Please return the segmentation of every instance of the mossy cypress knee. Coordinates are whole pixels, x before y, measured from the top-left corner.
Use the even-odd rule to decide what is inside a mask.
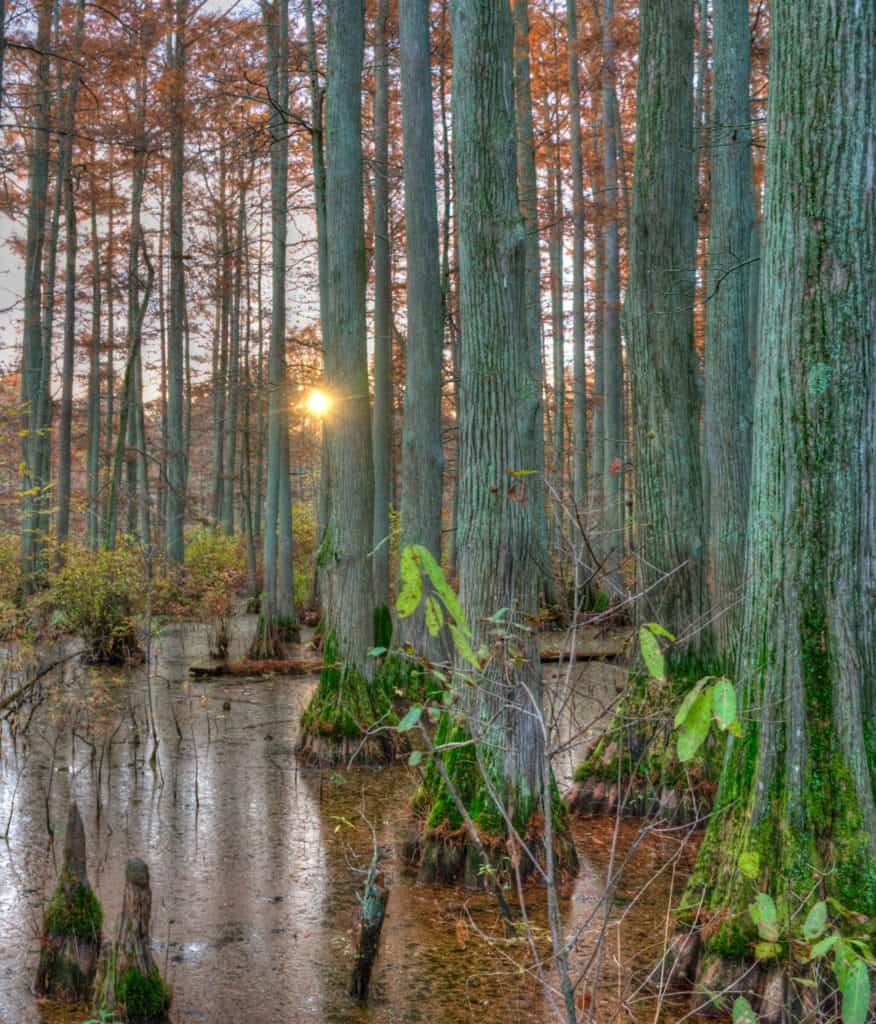
[[[122,911],[117,937],[102,960],[96,986],[95,1006],[98,1011],[106,1010],[130,1024],[165,1024],[171,1003],[171,992],[153,959],[151,949],[150,926],[152,899],[148,866],[137,857],[127,861]]]
[[[90,998],[101,945],[102,913],[100,904],[88,881],[86,869],[86,844],[83,823],[76,803],[72,802],[69,808],[62,865],[55,891],[45,911],[41,941],[41,950],[35,985],[36,994],[54,999],[75,1002]]]

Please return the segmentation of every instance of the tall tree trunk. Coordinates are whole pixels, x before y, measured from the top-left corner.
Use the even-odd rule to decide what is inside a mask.
[[[21,545],[23,569],[23,587],[26,595],[32,593],[37,585],[36,574],[41,545],[39,529],[39,498],[44,482],[41,477],[40,414],[40,387],[43,374],[42,312],[42,271],[48,191],[51,76],[50,52],[51,46],[52,5],[50,0],[41,0],[38,6],[38,21],[36,45],[39,54],[35,72],[35,94],[33,132],[29,159],[28,204],[26,239],[23,355],[22,368],[22,398],[27,407],[22,463],[24,472]]]
[[[171,564],[182,564],[184,557],[184,529],[187,475],[186,464],[187,448],[183,406],[184,352],[186,330],[184,246],[184,165],[185,143],[184,102],[185,88],[187,0],[173,0],[173,33],[168,45],[172,76],[169,99],[170,161],[169,233],[170,241],[169,321],[167,336],[168,409],[167,414],[167,516],[166,535],[167,557]]]
[[[80,77],[79,59],[81,54],[85,9],[84,0],[78,1],[73,34],[70,75],[65,102],[62,146],[65,152],[63,190],[66,235],[64,335],[63,346],[62,393],[59,427],[56,533],[58,543],[66,542],[69,533],[71,478],[73,394],[75,329],[77,233],[72,160],[73,154],[73,136]]]
[[[779,908],[781,941],[814,901],[824,898],[843,923],[876,916],[876,819],[873,754],[876,699],[876,585],[873,556],[876,545],[876,310],[872,297],[876,260],[876,205],[873,201],[873,155],[876,150],[876,7],[851,1],[775,0],[773,7],[761,292],[771,297],[761,310],[753,434],[753,458],[743,612],[738,668],[743,734],[727,751],[718,801],[723,813],[712,816],[692,886],[696,900],[703,892],[711,920],[719,911],[724,924],[708,936],[702,970],[720,979],[717,956],[734,978],[741,968],[726,959],[747,957],[758,932],[746,910],[753,886],[737,869],[741,853],[759,855],[758,887],[770,892]],[[799,1005],[791,952],[781,1000],[793,1016]]]
[[[573,242],[572,260],[573,366],[574,388],[573,417],[573,496],[580,515],[586,509],[589,498],[587,416],[587,388],[584,289],[584,226],[583,164],[581,130],[581,112],[578,27],[577,22],[577,0],[566,0],[566,16],[568,58],[569,104]]]
[[[241,331],[243,266],[246,226],[246,204],[247,184],[241,167],[240,184],[234,248],[234,270],[230,332],[230,344],[228,364],[228,387],[225,426],[222,507],[222,523],[224,534],[232,537],[235,529],[234,510],[236,459],[238,443],[238,421],[240,360],[240,337]]]
[[[474,753],[444,760],[444,773],[459,785],[480,833],[504,838],[508,830],[479,774],[485,771],[503,805],[524,832],[532,817],[551,809],[550,783],[545,788],[545,736],[540,719],[542,686],[538,647],[528,621],[538,606],[538,551],[532,516],[524,499],[526,478],[513,475],[518,468],[532,466],[533,434],[519,430],[519,403],[527,400],[531,362],[525,291],[526,234],[518,203],[514,110],[508,100],[512,90],[514,29],[510,6],[486,0],[451,0],[454,68],[453,115],[460,244],[460,302],[463,322],[460,409],[460,597],[475,648],[484,643],[493,651],[473,686],[463,687],[468,730],[478,743]],[[448,844],[448,830],[459,825],[453,803],[438,785],[429,821],[422,870],[426,877],[446,875],[435,844]],[[562,868],[573,868],[576,858],[569,837],[559,834],[553,852]],[[501,610],[504,617],[499,634],[487,621]],[[528,858],[522,856],[521,871],[525,875],[535,870]],[[544,858],[544,846],[534,839],[534,856]],[[472,859],[476,864],[481,851],[476,847]]]
[[[271,139],[272,285],[271,329],[268,362],[268,417],[267,468],[263,544],[263,566],[264,578],[259,633],[255,642],[255,652],[264,657],[275,655],[281,643],[284,626],[294,626],[294,603],[289,616],[289,595],[281,559],[292,558],[285,541],[290,534],[284,533],[285,517],[291,532],[291,504],[289,493],[288,430],[285,348],[286,316],[285,274],[286,270],[288,151],[287,117],[289,93],[288,64],[289,27],[288,0],[262,3],[268,55],[268,86],[270,102],[269,130]]]
[[[530,433],[534,474],[530,477],[527,499],[533,520],[534,538],[538,549],[534,557],[540,568],[540,592],[547,604],[554,604],[556,599],[548,534],[546,503],[544,433],[544,374],[542,336],[538,202],[530,79],[529,0],[514,0],[513,15],[515,32],[514,59],[515,109],[517,141],[518,200],[526,234],[525,261],[525,274],[527,329],[530,348],[530,366],[527,380],[529,391],[520,409],[521,429]]]
[[[626,307],[635,434],[636,524],[637,565],[640,589],[647,592],[642,613],[679,636],[689,633],[693,647],[705,647],[707,601],[705,581],[704,522],[698,427],[699,413],[692,317],[695,251],[690,147],[692,119],[693,10],[689,0],[642,0],[640,7],[640,49],[637,97],[637,122],[632,217],[629,244],[629,282]]]
[[[328,268],[326,210],[326,179],[323,116],[323,92],[319,80],[318,54],[312,0],[304,0],[308,71],[311,113],[311,147],[314,199],[317,233],[319,306],[323,351],[328,320]],[[325,442],[325,432],[323,428],[320,433],[320,457],[319,494],[317,502],[317,550],[321,547],[327,526],[329,502],[329,480]],[[318,597],[320,590],[320,566],[316,565],[314,575],[314,597]]]
[[[392,404],[392,297],[389,192],[389,131],[390,115],[387,25],[389,17],[389,0],[378,0],[375,18],[374,71],[374,401],[372,413],[374,480],[373,569],[375,605],[386,606],[389,598],[389,514],[392,497],[393,413]]]
[[[621,213],[618,176],[618,149],[619,129],[613,20],[614,0],[602,0],[602,77],[604,198],[603,203],[604,279],[602,364],[603,402],[602,426],[603,430],[603,540],[600,551],[605,559],[605,577],[610,593],[620,592],[621,582],[618,567],[624,548],[625,499],[624,492],[624,468],[627,461],[623,359],[620,319],[620,227]]]
[[[441,391],[444,309],[441,288],[435,170],[428,0],[400,0],[399,13],[405,196],[408,337],[406,351],[405,403],[402,437],[401,521],[403,547],[412,544],[424,545],[440,563],[443,453],[441,429]],[[400,621],[400,637],[426,657],[438,653],[421,619],[408,618]]]
[[[330,481],[343,481],[343,487],[332,488],[327,531],[322,545],[325,570],[324,602],[328,631],[334,634],[342,659],[363,678],[370,679],[374,662],[367,654],[372,642],[373,583],[370,557],[373,519],[373,475],[366,345],[365,298],[365,262],[361,130],[361,82],[364,29],[360,0],[330,0],[328,7],[328,77],[326,113],[327,155],[326,197],[328,256],[328,318],[324,338],[326,382],[334,403],[325,425]]]
[[[566,401],[565,326],[563,235],[563,204],[562,181],[558,143],[554,138],[552,159],[548,169],[548,187],[549,223],[548,236],[553,378],[553,468],[556,497],[553,519],[555,542],[559,547],[564,532],[566,468]]]
[[[709,524],[709,581],[716,636],[720,648],[729,654],[738,638],[740,595],[744,577],[745,538],[750,482],[752,398],[753,319],[751,314],[752,280],[756,273],[757,224],[754,200],[749,98],[750,44],[748,6],[745,0],[713,0],[714,72],[712,122],[709,134],[711,181],[707,322],[705,361],[705,445]]]
[[[100,440],[101,436],[100,405],[101,291],[100,248],[97,211],[97,183],[93,170],[90,177],[91,201],[92,307],[88,394],[87,502],[87,530],[89,547],[96,549],[99,543],[101,519],[99,501],[100,477]]]

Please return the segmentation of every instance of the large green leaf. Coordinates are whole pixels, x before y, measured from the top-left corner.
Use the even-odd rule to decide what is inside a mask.
[[[430,595],[426,597],[425,608],[425,621],[429,634],[433,637],[437,637],[444,623],[444,613],[441,605],[434,596]]]
[[[651,677],[661,680],[665,679],[665,660],[656,637],[647,627],[643,626],[639,632],[640,648],[643,660]]]
[[[674,720],[674,724],[676,728],[680,728],[684,723],[688,715],[704,686],[712,677],[706,677],[699,680],[685,696],[678,708]]]
[[[401,557],[400,572],[402,587],[396,601],[396,609],[400,618],[406,618],[413,614],[419,605],[423,594],[422,582],[419,565],[416,554],[413,548],[409,546],[403,549]]]
[[[779,935],[779,929],[777,909],[773,899],[768,893],[762,892],[757,894],[755,901],[749,909],[753,921],[757,926],[760,937],[766,942],[774,943],[778,941]]]
[[[842,1001],[842,1016],[843,1024],[866,1024],[871,995],[869,975],[866,963],[861,958],[856,958],[851,964],[847,972],[841,987]]]
[[[400,732],[405,732],[410,730],[416,726],[420,720],[423,712],[422,705],[414,705],[408,711],[399,723],[396,729]]]
[[[828,912],[826,901],[818,901],[809,911],[803,925],[803,933],[806,940],[811,943],[816,941],[823,933],[827,924]]]
[[[713,712],[719,726],[722,730],[727,730],[737,717],[737,700],[734,686],[729,679],[723,677],[716,680],[712,688],[712,700]]]
[[[476,669],[480,669],[480,664],[468,641],[467,637],[463,632],[454,622],[448,623],[448,625],[455,647],[460,656],[466,660]]]
[[[732,1018],[733,1024],[757,1024],[757,1016],[749,1001],[745,997],[739,996],[734,1002],[733,1007]]]
[[[681,762],[686,762],[692,759],[700,748],[708,735],[711,723],[711,690],[707,689],[702,691],[697,695],[690,708],[679,731],[677,745],[678,757]]]
[[[440,597],[456,624],[466,635],[470,635],[470,631],[457,595],[447,581],[442,569],[428,549],[421,545],[413,545],[412,550],[429,579],[433,587]]]

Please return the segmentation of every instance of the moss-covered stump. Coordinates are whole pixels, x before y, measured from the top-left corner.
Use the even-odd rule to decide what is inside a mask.
[[[414,798],[414,810],[421,824],[417,841],[408,843],[402,853],[417,868],[420,882],[446,884],[463,883],[470,888],[488,888],[494,876],[502,882],[513,880],[518,870],[522,881],[534,881],[541,877],[537,868],[546,866],[545,822],[540,796],[529,799],[509,795],[492,756],[483,746],[480,762],[465,728],[445,713],[441,717],[435,733],[434,745],[461,744],[441,751],[442,765],[480,840],[475,844],[471,831],[435,762],[426,766],[423,783]],[[570,831],[568,811],[552,781],[552,820],[554,868],[560,881],[571,879],[578,872],[578,857]],[[490,790],[508,801],[505,810],[526,848],[519,846]],[[484,779],[484,770],[489,774],[489,789]]]
[[[674,716],[685,694],[696,681],[709,672],[680,672],[667,682],[634,675],[604,736],[585,753],[566,798],[570,813],[585,816],[614,815],[620,810],[626,816],[658,816],[676,824],[702,821],[713,807],[725,744],[723,737],[713,730],[694,759],[686,764],[680,762],[676,752],[677,732],[674,726]]]
[[[86,846],[84,828],[77,804],[72,802],[69,808],[65,836],[62,866],[54,894],[45,911],[41,940],[41,948],[35,986],[38,995],[58,1000],[76,1002],[90,998],[101,946],[102,912],[100,904],[88,881],[86,869]]]
[[[96,988],[95,1006],[98,1011],[107,1011],[116,1019],[124,1020],[129,1024],[165,1024],[171,1003],[171,991],[162,978],[151,952],[150,926],[152,901],[148,866],[141,859],[133,858],[127,862],[122,910],[117,938],[101,962]]]

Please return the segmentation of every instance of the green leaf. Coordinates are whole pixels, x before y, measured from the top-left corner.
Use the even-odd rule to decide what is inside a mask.
[[[728,727],[727,730],[729,734],[736,738],[740,738],[743,733],[742,726],[739,720],[735,719]]]
[[[422,706],[418,705],[414,705],[407,712],[397,726],[398,732],[405,732],[410,730],[417,725],[421,718],[423,710]]]
[[[755,901],[749,908],[752,919],[757,926],[760,937],[766,942],[777,942],[779,934],[778,916],[776,906],[771,896],[767,893],[762,892],[757,894]]]
[[[818,939],[823,933],[827,924],[828,913],[826,901],[818,901],[809,911],[803,925],[803,934],[805,939],[811,943]]]
[[[756,879],[760,872],[760,854],[756,851],[745,851],[738,857],[738,866],[741,873],[746,877],[752,880]]]
[[[421,763],[423,755],[423,752],[420,750],[413,750],[408,759],[408,766],[415,767]]]
[[[377,658],[382,656],[387,653],[387,648],[383,646],[377,646],[372,648],[367,652],[369,657]]]
[[[675,642],[676,638],[674,635],[661,625],[653,622],[649,622],[644,624],[643,628],[647,629],[656,636],[665,638],[671,642]]]
[[[425,608],[425,621],[428,632],[433,637],[438,636],[444,623],[444,614],[441,605],[434,596],[430,595],[426,597]]]
[[[810,952],[809,960],[813,960],[823,956],[831,950],[838,940],[838,935],[834,933],[826,938],[822,939],[813,946]]]
[[[736,719],[737,713],[737,700],[734,686],[729,679],[723,677],[716,680],[712,688],[712,698],[713,712],[719,726],[722,730],[727,730]]]
[[[403,549],[401,557],[400,573],[402,581],[402,588],[396,600],[396,609],[400,618],[406,618],[413,614],[419,605],[423,594],[423,589],[419,566],[414,547],[408,546]]]
[[[677,749],[679,760],[683,763],[691,760],[696,754],[708,735],[711,723],[711,690],[704,690],[698,694],[690,709],[678,734]]]
[[[433,587],[440,597],[448,611],[458,626],[466,635],[470,635],[470,631],[457,595],[447,581],[441,568],[430,551],[422,545],[413,545],[411,549],[428,577]]]
[[[652,632],[643,626],[639,632],[640,648],[644,663],[651,677],[661,680],[665,679],[665,661],[657,639]]]
[[[734,1002],[733,1006],[732,1017],[733,1024],[757,1024],[757,1016],[749,1001],[745,997],[739,996]]]
[[[777,956],[781,948],[777,942],[760,942],[755,945],[754,950],[754,954],[757,959],[762,960],[772,959]]]
[[[705,677],[697,682],[685,696],[678,708],[675,717],[674,722],[675,728],[680,728],[684,723],[689,713],[705,684],[712,677]]]
[[[480,669],[480,664],[471,647],[466,636],[463,632],[456,624],[451,622],[448,625],[457,653],[476,669]]]
[[[841,986],[842,1002],[842,1018],[843,1024],[866,1024],[871,995],[869,976],[867,965],[863,960],[857,957],[851,965]]]

